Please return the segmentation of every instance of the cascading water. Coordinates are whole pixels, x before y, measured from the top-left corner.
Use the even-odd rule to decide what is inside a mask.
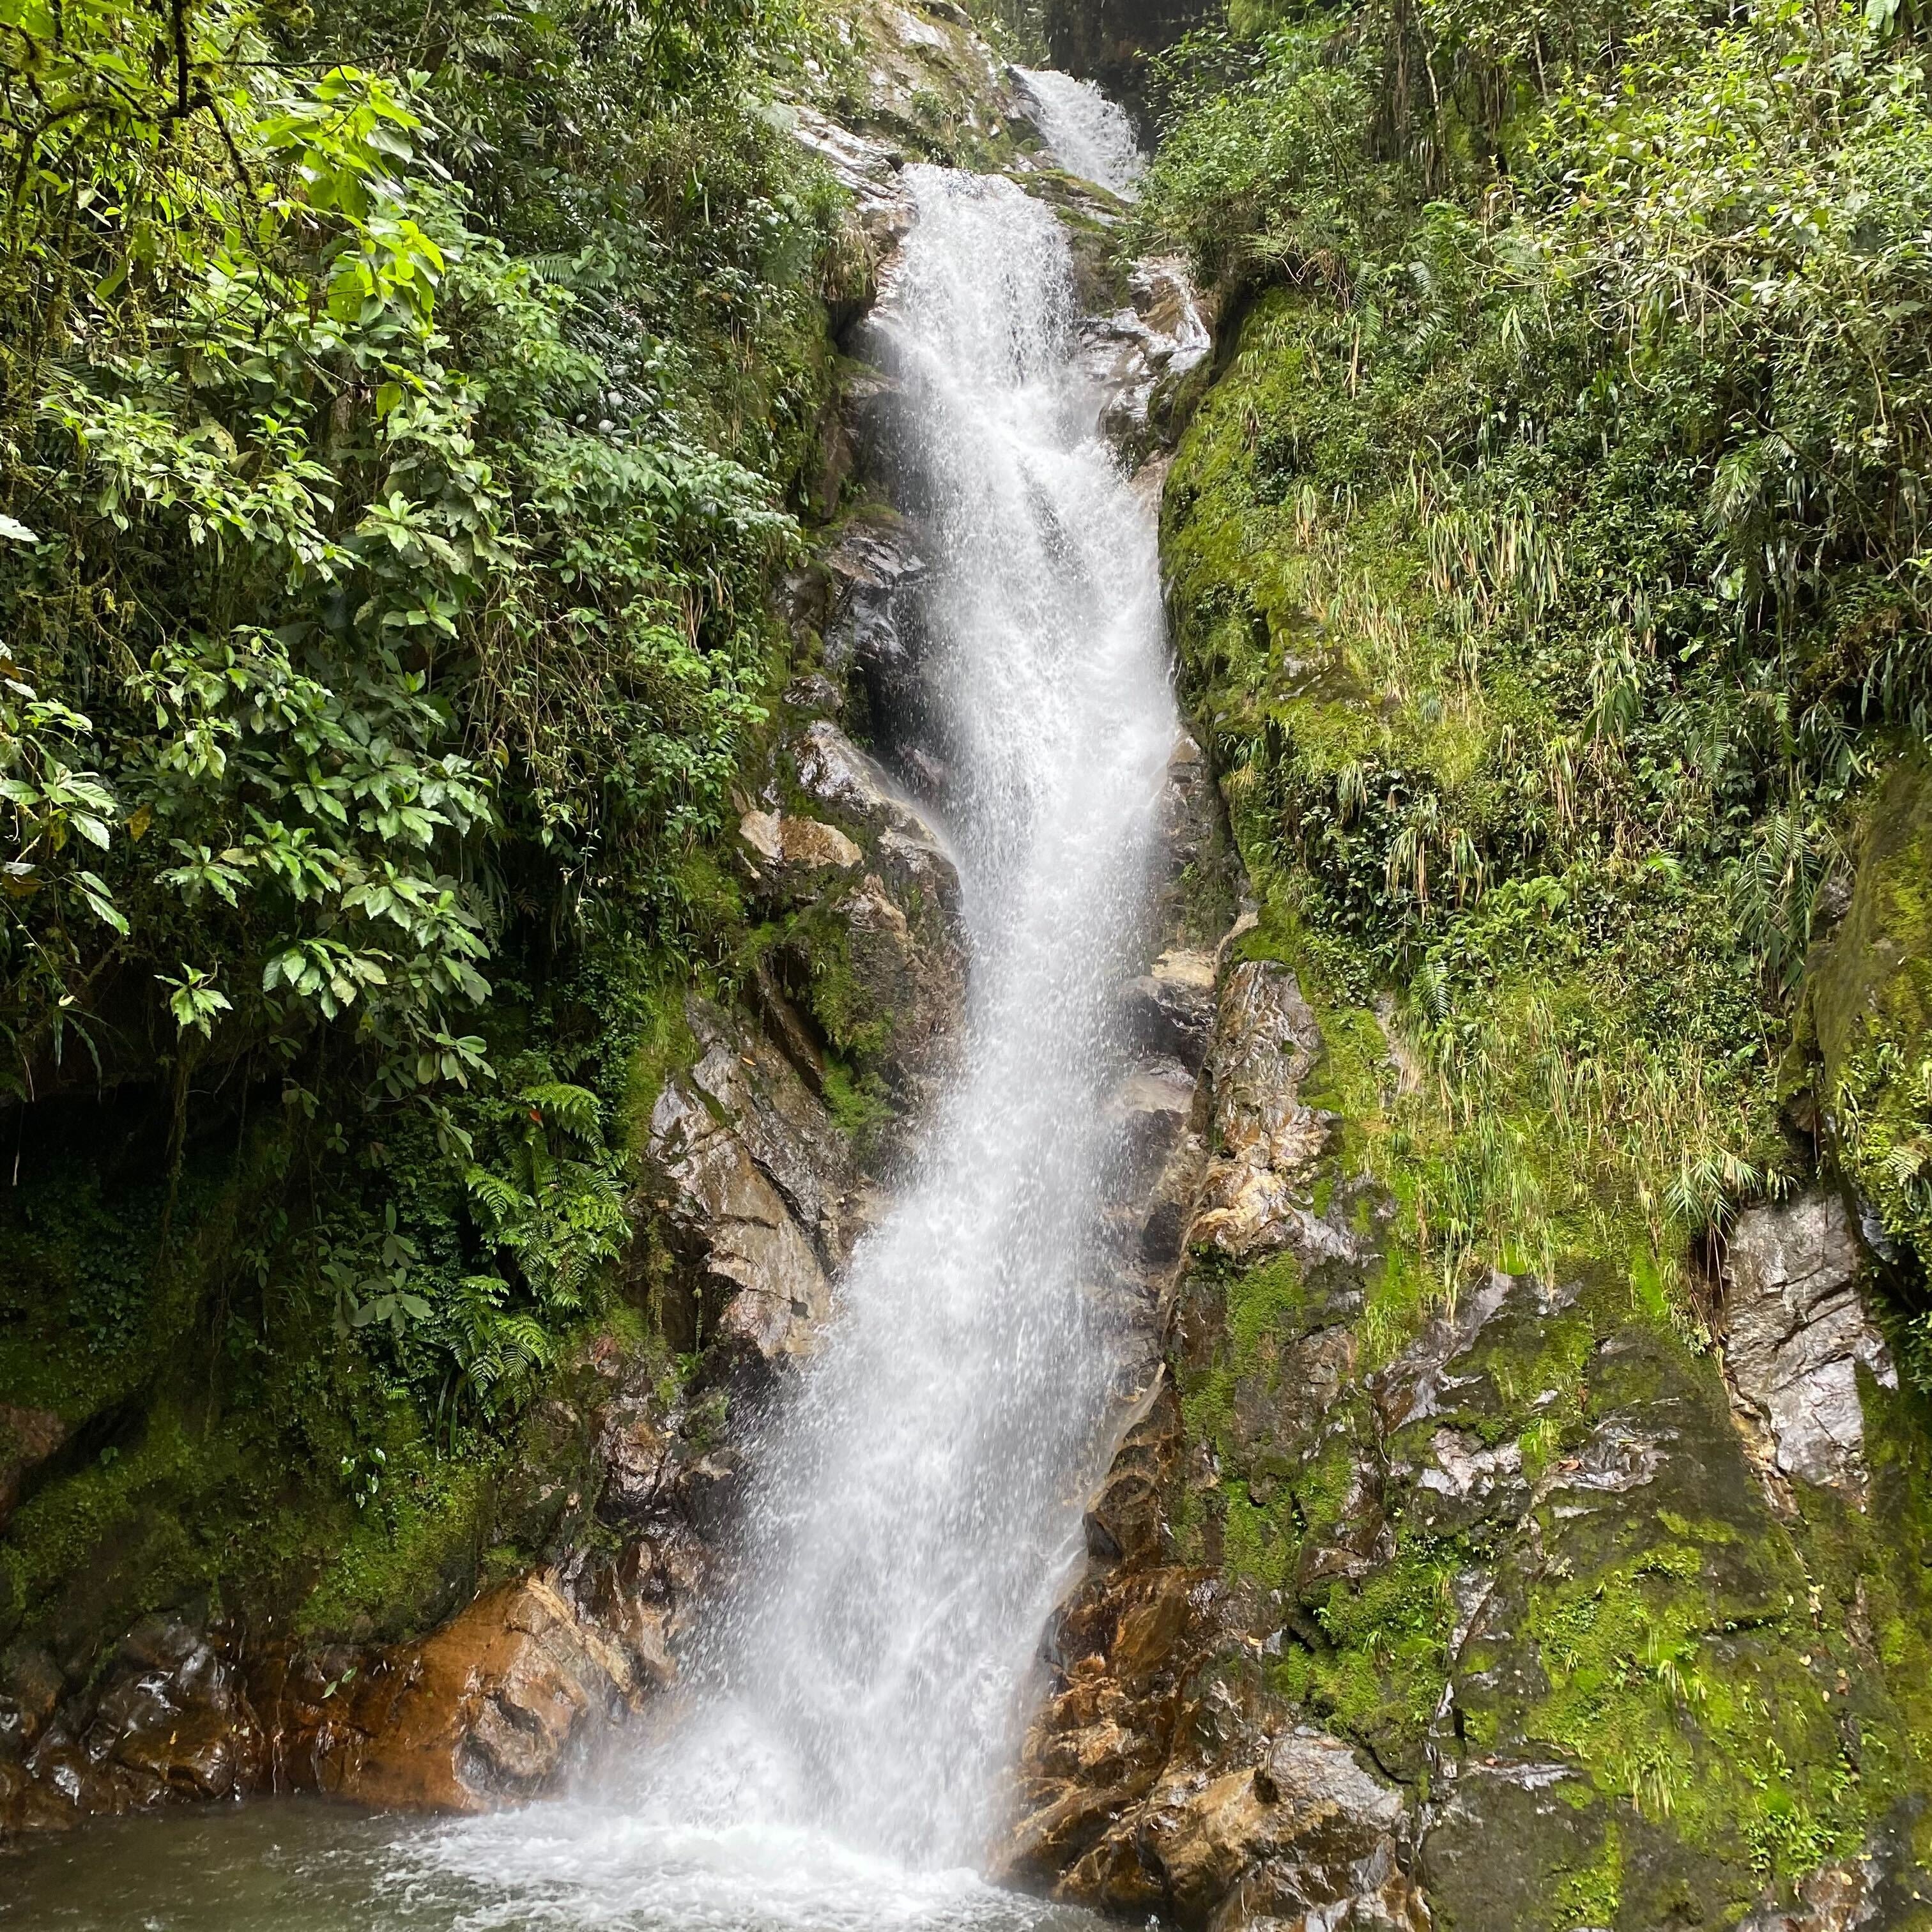
[[[1003,1780],[1018,1754],[1036,1646],[1078,1552],[1082,1508],[1108,1449],[1125,1352],[1108,1296],[1102,1197],[1115,1139],[1105,1099],[1122,1063],[1110,1023],[1113,992],[1138,963],[1166,762],[1178,726],[1167,676],[1152,520],[1095,433],[1099,400],[1076,376],[1069,247],[1058,218],[1010,182],[920,166],[906,170],[918,218],[873,330],[878,358],[903,386],[896,480],[930,566],[921,628],[945,777],[937,801],[958,863],[972,956],[970,1005],[959,1070],[885,1220],[855,1253],[822,1343],[756,1444],[742,1558],[729,1602],[714,1606],[682,1713],[632,1766],[568,1802],[390,1837],[372,1826],[260,1826],[282,1836],[230,1874],[235,1903],[204,1875],[189,1919],[147,1915],[128,1923],[257,1925],[272,1895],[277,1924],[476,1932],[532,1927],[872,1932],[886,1926],[1024,1932],[1078,1916],[998,1892],[974,1876],[1003,1823]],[[278,1870],[309,1874],[278,1892]]]
[[[1096,1208],[1109,1141],[1102,1098],[1114,1071],[1108,1006],[1140,934],[1160,792],[1178,724],[1166,674],[1156,568],[1148,518],[1094,436],[1094,402],[1071,378],[1071,280],[1065,232],[1050,211],[1008,182],[922,167],[908,170],[919,218],[890,298],[874,324],[881,358],[906,387],[897,465],[932,566],[922,625],[949,774],[941,800],[959,863],[974,964],[963,1068],[888,1219],[854,1257],[836,1319],[798,1394],[763,1442],[740,1592],[703,1667],[700,1711],[675,1775],[688,1782],[693,1748],[766,1766],[770,1789],[730,1793],[908,1862],[956,1864],[979,1858],[999,1822],[1000,1774],[1017,1753],[1024,1677],[1077,1545],[1082,1499],[1103,1451],[1118,1359],[1096,1282],[1108,1266]]]
[[[1092,85],[1061,72],[1016,68],[1012,71],[1033,104],[1036,123],[1050,149],[1066,170],[1127,199],[1132,199],[1146,162],[1125,110]]]

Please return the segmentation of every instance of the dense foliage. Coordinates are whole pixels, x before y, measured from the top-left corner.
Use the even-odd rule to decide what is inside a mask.
[[[1242,326],[1234,375],[1209,398],[1169,500],[1194,674],[1218,712],[1252,856],[1275,874],[1280,905],[1349,998],[1394,985],[1430,1073],[1429,1240],[1453,1283],[1464,1261],[1609,1239],[1634,1214],[1662,1259],[1810,1164],[1814,1135],[1828,1136],[1908,1250],[1932,1195],[1931,1048],[1903,1029],[1874,1095],[1856,1105],[1844,1065],[1810,1065],[1806,964],[1848,901],[1874,780],[1922,752],[1932,692],[1925,521],[1932,370],[1932,123],[1925,46],[1907,11],[1888,7],[1368,4],[1339,9],[1234,9],[1241,32],[1196,37],[1159,76],[1171,122],[1139,219],[1142,239],[1187,249]]]
[[[0,0],[0,1076],[28,1170],[12,1203],[4,1341],[10,1398],[91,1409],[67,1382],[170,1376],[178,1346],[229,1363],[207,1384],[364,1499],[365,1437],[434,1431],[446,1445],[512,1414],[598,1291],[623,1235],[622,1115],[640,1042],[663,1033],[669,987],[712,940],[722,890],[708,854],[776,668],[770,589],[797,541],[793,499],[825,392],[826,278],[838,272],[837,194],[760,110],[766,69],[788,59],[800,23],[763,0],[281,8],[242,0]],[[157,1312],[183,1265],[202,1270],[171,1329]]]

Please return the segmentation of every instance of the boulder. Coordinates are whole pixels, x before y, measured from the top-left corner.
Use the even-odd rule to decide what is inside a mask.
[[[125,1814],[176,1799],[238,1796],[256,1787],[264,1763],[265,1742],[227,1644],[188,1618],[160,1613],[142,1618],[112,1653],[98,1682],[71,1698],[50,1654],[33,1647],[8,1654],[0,1701],[0,1832],[62,1828],[87,1816]]]
[[[862,861],[861,849],[837,829],[802,815],[754,811],[746,813],[740,824],[740,838],[755,860],[754,878],[760,886],[792,901],[807,896],[826,873],[850,872]]]
[[[490,1591],[427,1638],[377,1651],[271,1654],[254,1673],[256,1704],[272,1740],[272,1788],[319,1790],[372,1806],[465,1813],[532,1796],[552,1786],[577,1750],[632,1706],[646,1686],[625,1650],[583,1616],[546,1573],[535,1572]]]
[[[1399,1792],[1364,1770],[1345,1742],[1305,1728],[1276,1739],[1258,1764],[1217,1774],[1194,1769],[1162,1779],[1131,1820],[1118,1825],[1068,1874],[1061,1894],[1120,1910],[1154,1910],[1184,1927],[1212,1927],[1216,1932],[1258,1922],[1318,1926],[1388,1923],[1423,1929],[1430,1921],[1419,1896],[1401,1868],[1408,1829],[1406,1807]]]
[[[1742,1422],[1781,1475],[1856,1492],[1864,1486],[1864,1419],[1858,1386],[1860,1369],[1888,1389],[1898,1387],[1897,1373],[1885,1340],[1872,1321],[1860,1292],[1861,1255],[1842,1201],[1833,1192],[1817,1190],[1791,1202],[1752,1208],[1738,1216],[1725,1256],[1724,1362]]]

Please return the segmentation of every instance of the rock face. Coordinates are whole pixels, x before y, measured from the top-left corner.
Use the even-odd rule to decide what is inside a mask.
[[[856,856],[824,871],[820,890],[806,901],[779,875],[757,879],[757,888],[791,916],[776,957],[796,1003],[815,1016],[830,1046],[848,1057],[860,1083],[872,1082],[905,1132],[929,1109],[951,1069],[964,1010],[968,962],[957,872],[940,832],[921,808],[830,718],[806,724],[788,746],[790,782],[827,823],[810,836],[824,844],[835,820]]]
[[[1740,1216],[1727,1243],[1724,1360],[1739,1405],[1780,1474],[1856,1492],[1866,1480],[1863,1412],[1857,1383],[1861,1369],[1887,1389],[1898,1382],[1886,1343],[1867,1312],[1859,1284],[1863,1262],[1842,1202],[1837,1195],[1819,1191],[1785,1204],[1754,1208]]]
[[[694,997],[686,1005],[687,1019],[702,1051],[693,1066],[668,1081],[652,1110],[646,1154],[657,1197],[697,1280],[685,1342],[690,1347],[722,1336],[766,1360],[800,1351],[830,1306],[827,1271],[844,1258],[854,1178],[848,1150],[826,1110],[782,1053],[716,1008]]]
[[[1309,1261],[1349,1255],[1352,1246],[1346,1232],[1321,1221],[1308,1205],[1308,1184],[1328,1138],[1330,1120],[1300,1103],[1298,1090],[1322,1044],[1316,1023],[1292,973],[1271,962],[1250,962],[1234,968],[1222,998],[1221,1022],[1210,1063],[1220,1148],[1208,1168],[1190,1239],[1240,1261],[1274,1248],[1291,1246]]]
[[[489,1592],[422,1641],[369,1653],[271,1654],[250,1672],[250,1688],[264,1744],[265,1783],[274,1790],[318,1790],[376,1807],[470,1812],[536,1795],[553,1784],[575,1750],[635,1702],[646,1686],[630,1657],[561,1594],[554,1578],[538,1572]]]
[[[246,1696],[238,1662],[230,1648],[180,1619],[153,1616],[139,1622],[115,1651],[92,1694],[74,1698],[51,1654],[40,1646],[19,1647],[0,1660],[0,1832],[57,1828],[83,1815],[122,1814],[172,1799],[231,1797],[257,1787],[263,1770],[264,1738]]]
[[[1102,429],[1131,464],[1137,464],[1173,442],[1184,422],[1186,405],[1204,369],[1213,344],[1209,321],[1184,263],[1174,258],[1144,259],[1128,272],[1129,304],[1104,316],[1090,317],[1083,326],[1083,364],[1112,397],[1102,417]]]
[[[1346,1742],[1292,1723],[1262,1730],[1202,1677],[1238,1628],[1214,1569],[1180,1561],[1171,1516],[1186,1507],[1186,1430],[1172,1379],[1163,1371],[1123,1443],[1088,1520],[1092,1574],[1067,1604],[1048,1646],[1055,1688],[1030,1732],[1022,1769],[1022,1818],[1006,1852],[1006,1870],[1066,1899],[1122,1913],[1157,1913],[1185,1926],[1232,1927],[1258,1918],[1305,1927],[1426,1925],[1428,1918],[1406,1870],[1412,1822],[1401,1792],[1364,1767]],[[1271,961],[1242,962],[1226,974],[1213,1027],[1202,1024],[1201,995],[1215,984],[1211,957],[1172,956],[1132,990],[1134,1010],[1160,1037],[1186,1040],[1207,1070],[1214,1154],[1192,1161],[1184,1238],[1172,1248],[1245,1255],[1309,1241],[1302,1221],[1325,1228],[1297,1193],[1325,1136],[1298,1094],[1321,1041],[1292,974]],[[1320,1425],[1320,1346],[1308,1365],[1306,1426]]]
[[[1857,1503],[1877,1487],[1859,1388],[1886,1388],[1891,1364],[1858,1297],[1858,1257],[1837,1198],[1822,1193],[1740,1216],[1728,1256],[1726,1380],[1606,1273],[1558,1280],[1492,1271],[1432,1316],[1378,1342],[1372,1301],[1386,1290],[1385,1202],[1346,1166],[1336,1118],[1318,1103],[1327,1045],[1292,971],[1270,959],[1223,962],[1191,1197],[1161,1372],[1089,1514],[1089,1567],[1045,1647],[1051,1687],[1027,1741],[1006,1870],[1066,1900],[1221,1930],[1259,1920],[1310,1927],[1678,1927],[1740,1917],[1764,1928],[1910,1923],[1910,1828],[1875,1808],[1865,1864],[1766,1866],[1762,1818],[1824,1815],[1827,1774],[1864,1727],[1903,1726],[1868,1587],[1900,1607],[1916,1600],[1918,1557],[1867,1559],[1835,1614],[1822,1610],[1803,1522],[1763,1481],[1733,1408],[1745,1408],[1780,1473]],[[1166,993],[1144,983],[1130,997],[1150,1038],[1188,1037]]]

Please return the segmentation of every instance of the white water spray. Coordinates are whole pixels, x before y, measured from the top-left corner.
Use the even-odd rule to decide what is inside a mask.
[[[1082,1498],[1099,1471],[1119,1362],[1094,1284],[1106,1270],[1096,1195],[1109,1144],[1102,1096],[1114,1071],[1108,1006],[1141,934],[1161,784],[1178,724],[1166,678],[1154,546],[1148,518],[1094,435],[1094,402],[1070,379],[1071,279],[1065,232],[1049,210],[1004,179],[909,170],[920,216],[877,337],[907,390],[903,485],[934,567],[923,618],[950,776],[943,803],[959,859],[974,972],[963,1069],[889,1218],[855,1255],[825,1343],[761,1450],[741,1591],[709,1660],[717,1701],[703,1720],[734,1764],[761,1757],[776,1778],[766,1792],[731,1794],[913,1864],[974,1862],[999,1823],[1000,1774],[1017,1755],[1028,1664],[1076,1550]]]

